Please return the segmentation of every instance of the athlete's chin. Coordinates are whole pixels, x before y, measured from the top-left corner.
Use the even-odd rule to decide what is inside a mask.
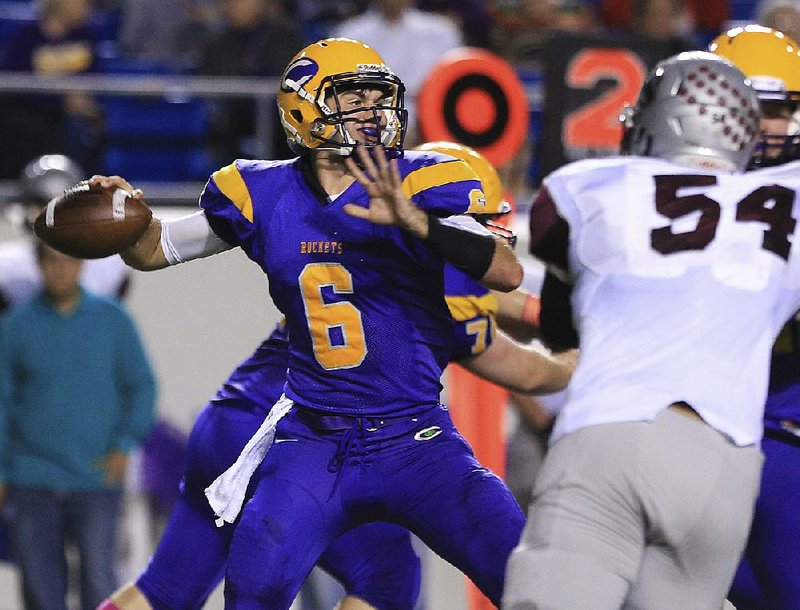
[[[357,145],[362,146],[366,148],[373,148],[381,143],[378,138],[357,138]]]

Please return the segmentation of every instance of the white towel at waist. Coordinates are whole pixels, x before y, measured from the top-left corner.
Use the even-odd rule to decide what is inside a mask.
[[[247,443],[232,466],[215,479],[210,486],[205,489],[205,494],[217,518],[215,522],[219,528],[226,523],[233,523],[241,511],[249,481],[274,441],[276,425],[287,414],[294,404],[292,400],[282,395],[259,428]]]

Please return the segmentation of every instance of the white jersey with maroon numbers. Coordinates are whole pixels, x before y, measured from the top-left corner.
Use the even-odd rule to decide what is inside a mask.
[[[580,161],[564,167],[547,177],[544,184],[559,215],[569,226],[568,262],[574,285],[572,301],[582,349],[578,367],[569,389],[567,402],[554,429],[553,440],[591,424],[651,420],[665,407],[680,400],[692,406],[706,422],[740,446],[760,441],[771,345],[783,323],[800,307],[800,262],[796,245],[800,210],[800,162],[742,174],[722,173],[686,167],[653,158],[616,157],[608,159]],[[533,207],[532,226],[536,223],[537,205]]]

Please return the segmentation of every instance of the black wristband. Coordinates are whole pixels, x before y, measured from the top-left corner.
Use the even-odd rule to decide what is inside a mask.
[[[490,267],[496,246],[496,242],[492,236],[482,235],[443,224],[434,216],[428,215],[428,236],[426,242],[438,254],[472,278],[478,280],[484,276]]]

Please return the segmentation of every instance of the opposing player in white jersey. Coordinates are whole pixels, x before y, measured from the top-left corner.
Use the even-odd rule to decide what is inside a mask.
[[[771,346],[783,322],[800,306],[800,254],[795,246],[800,205],[800,164],[790,164],[743,174],[759,134],[758,99],[747,78],[728,61],[706,52],[691,52],[664,60],[651,71],[627,120],[622,157],[574,162],[549,175],[532,209],[532,252],[545,257],[554,270],[572,282],[571,302],[582,352],[539,479],[523,538],[509,560],[503,607],[507,609],[592,610],[631,608],[654,610],[720,609],[746,541],[761,470],[760,438]]]

